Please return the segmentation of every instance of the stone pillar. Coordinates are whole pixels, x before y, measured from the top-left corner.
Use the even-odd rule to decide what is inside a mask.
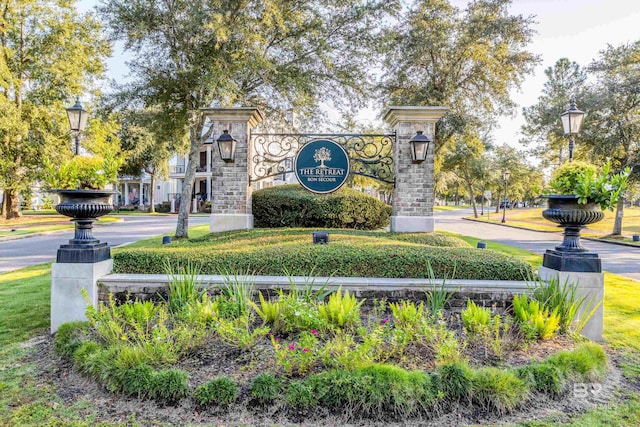
[[[589,310],[591,310],[596,304],[601,303],[581,332],[582,335],[594,341],[602,341],[604,314],[604,274],[601,272],[585,272],[561,271],[542,266],[537,270],[541,280],[547,281],[554,278],[558,280],[561,285],[566,283],[571,284],[577,284],[576,297],[581,298],[586,297],[583,306],[579,309],[577,314],[578,318],[584,314],[588,302],[593,299],[593,304]]]
[[[393,162],[395,180],[391,221],[391,232],[434,232],[435,222],[433,217],[434,193],[434,153],[435,123],[448,112],[448,107],[435,106],[429,107],[405,106],[393,106],[388,108],[383,119],[396,131],[396,143],[393,148]],[[421,163],[412,163],[410,140],[416,135],[418,131],[423,131],[425,135],[431,139],[427,159]]]
[[[211,176],[207,176],[206,179],[206,192],[207,192],[206,196],[206,200],[207,202],[211,201],[211,187],[212,181]]]
[[[109,259],[94,263],[52,263],[51,278],[51,309],[50,330],[53,335],[63,323],[73,321],[86,321],[86,309],[89,304],[96,308],[98,307],[98,296],[97,281],[102,277],[111,273],[113,266],[113,259]],[[85,300],[82,290],[86,291],[89,301]]]
[[[250,131],[264,119],[263,113],[255,108],[212,108],[203,110],[205,116],[210,120],[214,130],[212,135],[213,145],[217,145],[217,139],[226,129],[237,142],[234,162],[225,163],[220,157],[217,147],[213,149],[211,165],[212,173],[212,200],[210,226],[210,231],[215,232],[253,228],[253,219],[251,203],[250,170],[251,165],[252,149],[250,145]]]

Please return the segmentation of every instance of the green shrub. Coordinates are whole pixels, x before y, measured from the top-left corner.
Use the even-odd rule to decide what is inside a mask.
[[[176,315],[182,315],[188,304],[192,304],[199,300],[204,292],[202,285],[198,279],[200,272],[200,267],[196,264],[189,261],[182,265],[178,264],[175,270],[170,260],[166,260],[165,265],[165,273],[169,278],[169,285],[168,304],[170,312]]]
[[[390,220],[391,207],[375,198],[355,190],[344,187],[332,194],[315,194],[308,191],[297,184],[289,184],[264,189],[253,192],[252,201],[252,210],[256,227],[316,227],[329,228],[378,229],[388,225]]]
[[[66,357],[71,357],[78,348],[82,345],[87,334],[87,330],[90,325],[85,321],[75,321],[73,322],[68,322],[61,325],[55,333],[54,342],[54,349],[59,354]]]
[[[320,404],[336,408],[350,408],[362,415],[384,419],[390,416],[402,418],[425,411],[435,399],[432,390],[430,377],[422,372],[410,372],[396,366],[386,365],[372,365],[366,368],[355,370],[340,370],[326,371],[308,378],[305,382],[312,385],[314,393]]]
[[[565,351],[554,354],[546,362],[557,367],[565,376],[581,380],[593,380],[600,379],[606,373],[607,363],[607,356],[604,350],[600,345],[593,343],[583,343],[571,351]]]
[[[188,395],[189,390],[187,384],[188,373],[184,371],[176,369],[164,369],[155,372],[151,379],[149,396],[154,398],[164,400],[171,402],[175,402]]]
[[[88,358],[94,354],[99,352],[103,350],[102,346],[97,343],[93,341],[84,341],[75,351],[72,356],[73,361],[77,367],[82,367],[86,365]]]
[[[343,292],[340,286],[337,291],[333,293],[329,297],[328,302],[318,304],[318,313],[320,318],[326,320],[328,324],[339,327],[355,325],[359,323],[360,319],[360,306],[364,303],[364,299],[358,301],[355,295],[351,295],[348,290]]]
[[[467,402],[471,399],[473,371],[465,362],[457,362],[451,364],[443,365],[438,367],[435,373],[435,379],[437,388],[444,398],[450,401],[457,402]]]
[[[218,274],[220,270],[231,269],[254,272],[263,275],[281,275],[285,272],[297,276],[306,276],[313,273],[318,276],[328,276],[411,278],[431,278],[429,264],[435,277],[455,279],[483,279],[487,277],[497,280],[521,280],[534,274],[532,266],[524,261],[492,251],[461,247],[452,248],[427,246],[395,240],[393,233],[349,232],[342,230],[332,231],[330,245],[315,245],[311,243],[311,230],[282,230],[279,234],[271,230],[252,230],[243,232],[215,233],[200,239],[176,243],[169,248],[164,247],[125,249],[114,255],[114,272],[125,273],[162,274],[164,259],[174,263],[199,262],[202,266],[202,274]]]
[[[122,392],[128,395],[134,395],[138,397],[144,397],[150,395],[152,392],[152,386],[154,379],[154,371],[149,365],[142,363],[131,367],[124,372],[121,383]]]
[[[473,372],[471,383],[471,390],[472,402],[487,410],[494,410],[500,414],[513,411],[517,405],[523,402],[528,398],[529,390],[527,384],[516,376],[517,375],[513,372],[491,367],[477,369]]]
[[[461,317],[463,321],[464,327],[467,332],[471,336],[484,333],[488,328],[491,322],[492,314],[490,309],[485,307],[480,307],[472,301],[468,299],[466,308],[461,313]]]
[[[389,307],[391,311],[396,327],[403,328],[409,328],[413,329],[418,327],[425,319],[424,303],[422,302],[418,305],[411,301],[406,300],[396,303],[389,303]]]
[[[239,392],[238,386],[230,379],[226,377],[218,377],[200,386],[195,389],[193,397],[196,402],[201,405],[210,405],[227,406],[233,403],[237,399]]]
[[[223,284],[219,286],[220,294],[216,299],[218,315],[225,318],[232,319],[240,317],[248,314],[250,308],[249,303],[253,297],[254,289],[254,285],[250,273],[238,274],[235,269],[229,270],[224,269],[220,271],[224,278]]]
[[[270,404],[280,398],[283,388],[282,380],[268,373],[262,373],[255,377],[249,388],[249,393],[251,397],[261,404]]]
[[[583,176],[594,176],[597,172],[596,166],[583,162],[576,161],[565,163],[553,172],[548,185],[549,189],[557,194],[565,194],[569,195],[574,194],[574,189],[577,187]]]
[[[410,242],[427,246],[442,247],[448,247],[471,248],[472,246],[462,239],[444,234],[432,233],[390,233],[389,237],[394,240]]]
[[[559,395],[565,389],[566,379],[565,377],[558,367],[550,363],[536,363],[522,367],[516,368],[516,375],[527,384],[532,389],[539,392],[554,395]]]
[[[542,304],[536,300],[528,298],[528,295],[516,295],[513,300],[513,308],[516,320],[527,339],[547,339],[554,336],[559,326],[560,319],[557,313],[557,308],[550,312],[549,310],[544,308]]]
[[[214,328],[219,337],[228,345],[247,351],[253,347],[270,332],[270,327],[261,327],[251,328],[252,318],[248,313],[240,317],[229,320],[230,319],[219,318]]]
[[[291,381],[286,389],[285,400],[288,405],[296,409],[306,409],[318,404],[318,400],[314,392],[313,384],[308,381]]]

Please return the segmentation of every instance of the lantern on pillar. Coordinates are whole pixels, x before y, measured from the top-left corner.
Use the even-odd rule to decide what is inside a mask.
[[[221,159],[228,163],[234,161],[236,146],[237,141],[230,135],[228,130],[223,130],[223,134],[217,139],[217,143]]]
[[[417,131],[417,134],[409,141],[411,145],[412,151],[411,151],[413,163],[420,163],[426,160],[430,143],[431,141],[427,136],[423,135],[423,131]]]
[[[574,137],[579,134],[585,113],[577,108],[575,101],[575,99],[571,99],[569,109],[564,112],[560,115],[565,135],[569,135],[570,138],[569,143],[569,161],[573,161],[574,141],[575,141]]]

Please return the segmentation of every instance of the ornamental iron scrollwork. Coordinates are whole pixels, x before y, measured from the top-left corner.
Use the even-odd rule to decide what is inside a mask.
[[[266,178],[294,172],[293,165],[296,154],[303,146],[315,140],[323,139],[332,141],[342,146],[349,155],[351,162],[351,169],[350,173],[367,177],[391,184],[394,184],[392,147],[396,140],[396,134],[314,134],[252,133],[251,139],[253,146],[251,181],[255,182]]]

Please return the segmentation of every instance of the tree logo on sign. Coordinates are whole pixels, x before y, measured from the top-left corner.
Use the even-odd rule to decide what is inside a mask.
[[[316,150],[313,158],[316,162],[320,162],[321,163],[319,167],[320,168],[327,168],[327,166],[323,163],[326,161],[330,161],[331,159],[331,151],[325,147]]]

